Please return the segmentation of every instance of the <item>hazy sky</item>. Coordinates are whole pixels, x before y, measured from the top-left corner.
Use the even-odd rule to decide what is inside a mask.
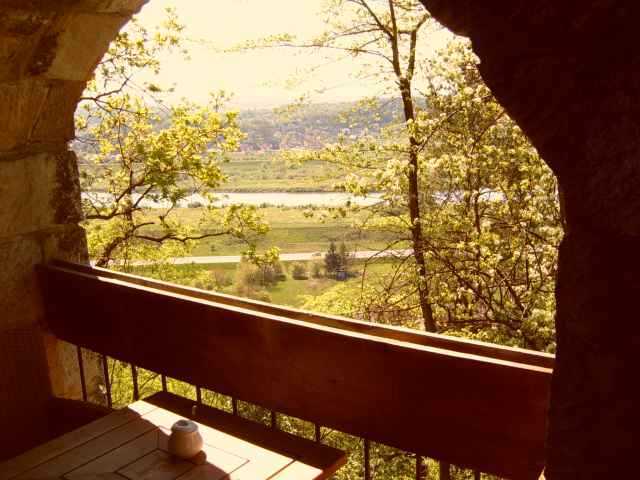
[[[163,71],[155,81],[164,85],[175,84],[177,97],[186,97],[195,101],[206,101],[209,91],[221,89],[233,92],[235,96],[234,105],[241,107],[268,107],[289,103],[301,95],[320,90],[324,93],[313,93],[313,101],[333,101],[350,100],[379,93],[381,89],[374,81],[356,77],[360,67],[352,58],[344,59],[342,55],[314,51],[282,48],[261,50],[244,53],[218,54],[213,47],[227,48],[250,39],[257,39],[280,33],[290,33],[302,38],[310,38],[323,31],[324,25],[320,13],[323,0],[151,0],[138,15],[140,20],[146,27],[152,27],[163,20],[166,6],[175,8],[180,20],[187,28],[185,37],[205,40],[210,47],[195,43],[188,43],[191,59],[187,61],[177,54],[163,58]],[[444,36],[439,34],[435,43],[442,45]],[[301,83],[295,79],[307,79]]]

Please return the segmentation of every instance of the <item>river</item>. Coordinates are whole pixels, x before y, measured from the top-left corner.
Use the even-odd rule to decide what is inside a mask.
[[[235,204],[239,204],[259,206],[263,205],[293,207],[313,206],[328,207],[339,207],[349,203],[361,206],[369,206],[381,202],[381,194],[372,194],[366,197],[355,197],[349,193],[339,192],[259,192],[255,193],[239,192],[220,192],[215,194],[215,201],[210,202],[200,194],[193,194],[178,202],[178,207],[201,206],[206,206],[210,204],[214,206],[227,206]],[[113,200],[113,196],[105,192],[83,192],[82,196],[96,202],[107,205]],[[166,208],[170,206],[169,202],[160,200],[154,200],[150,198],[146,198],[139,203],[142,208]],[[138,201],[139,195],[134,193],[133,202]]]

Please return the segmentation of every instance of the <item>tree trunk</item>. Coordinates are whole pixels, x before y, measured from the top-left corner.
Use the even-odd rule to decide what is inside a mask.
[[[409,168],[407,173],[408,179],[408,203],[411,226],[412,245],[419,276],[418,291],[419,299],[425,330],[435,333],[437,329],[429,296],[429,290],[426,282],[427,268],[424,250],[424,241],[421,220],[419,196],[419,174],[418,153],[419,143],[413,133],[407,128],[409,147]],[[399,81],[405,119],[406,123],[415,121],[415,112],[410,81],[402,77]]]

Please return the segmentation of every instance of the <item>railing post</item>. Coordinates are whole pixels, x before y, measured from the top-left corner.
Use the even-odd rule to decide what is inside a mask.
[[[450,465],[450,464],[446,462],[440,461],[439,464],[439,480],[451,480]]]
[[[316,444],[321,442],[321,426],[317,423],[315,423],[314,426],[314,436]]]
[[[416,454],[416,467],[415,476],[416,480],[425,480],[427,479],[427,475],[426,466],[424,462],[424,460],[422,456]]]
[[[474,480],[481,480],[481,474],[482,476],[481,472],[476,470],[475,472],[474,470]]]
[[[167,379],[165,375],[163,373],[161,376],[162,391],[165,392],[167,392]]]
[[[81,385],[82,399],[85,403],[87,400],[87,391],[85,379],[84,369],[84,365],[82,352],[82,348],[80,346],[76,346],[79,370]]]
[[[202,404],[202,397],[201,388],[198,386],[196,386],[196,400],[198,404]]]
[[[273,429],[277,429],[277,414],[275,411],[271,410],[270,413],[270,427]]]
[[[103,354],[101,356],[105,385],[107,404],[108,408],[112,408],[112,404],[111,387],[110,377],[108,367],[108,361],[107,356]]]
[[[131,366],[132,377],[133,389],[133,397],[135,401],[139,400],[140,396],[139,394],[138,381],[137,369],[134,364],[130,364]]]
[[[370,444],[369,440],[365,439],[364,440],[364,480],[371,480],[370,463]]]
[[[234,397],[232,397],[232,411],[233,415],[238,415],[238,406],[237,399]]]

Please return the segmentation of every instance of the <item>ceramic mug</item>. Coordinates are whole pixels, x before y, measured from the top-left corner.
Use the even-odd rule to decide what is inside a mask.
[[[174,423],[171,429],[171,434],[168,441],[168,449],[171,454],[179,458],[186,459],[190,459],[197,455],[202,450],[203,444],[203,440],[198,430],[197,424],[192,421],[183,419]]]

